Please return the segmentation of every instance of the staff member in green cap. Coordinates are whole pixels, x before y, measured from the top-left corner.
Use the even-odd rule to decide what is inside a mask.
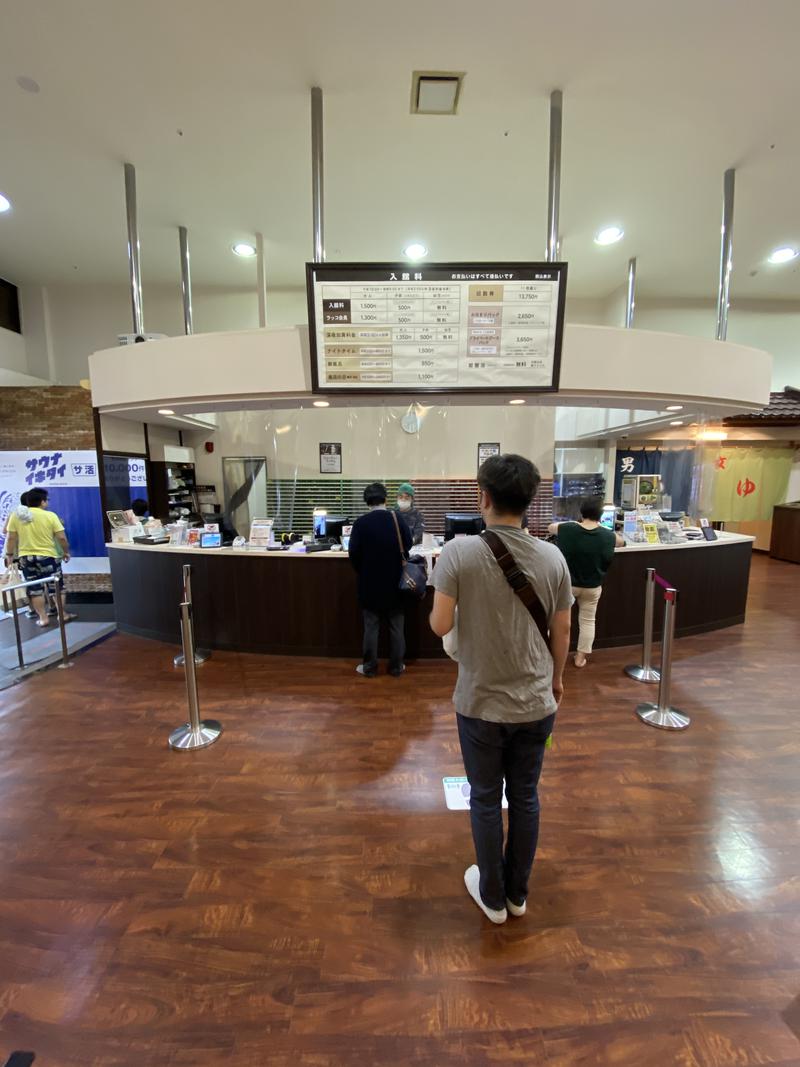
[[[408,482],[404,482],[399,486],[397,494],[397,509],[402,516],[412,536],[412,543],[416,545],[422,542],[424,531],[424,520],[422,514],[414,505],[414,498],[415,492],[413,486]]]

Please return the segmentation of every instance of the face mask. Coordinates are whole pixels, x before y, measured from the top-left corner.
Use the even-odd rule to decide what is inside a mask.
[[[403,511],[407,511],[411,509],[412,502],[406,499],[398,499],[398,506],[399,510]]]

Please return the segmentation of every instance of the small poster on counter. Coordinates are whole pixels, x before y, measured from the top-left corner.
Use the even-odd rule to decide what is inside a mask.
[[[320,443],[319,447],[320,473],[338,474],[342,474],[342,443]]]

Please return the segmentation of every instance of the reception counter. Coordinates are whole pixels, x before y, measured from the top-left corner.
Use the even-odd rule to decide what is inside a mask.
[[[344,553],[321,552],[315,554],[244,552],[228,549],[206,550],[159,546],[109,545],[116,617],[120,631],[177,644],[180,640],[179,610],[183,564],[191,563],[196,639],[199,646],[259,653],[359,657],[361,647],[361,618],[356,599],[355,574]],[[675,545],[636,545],[618,549],[598,607],[596,648],[640,643],[642,638],[645,568],[651,567],[680,590],[676,633],[681,637],[744,622],[753,538],[721,533],[717,541]],[[406,631],[409,658],[443,656],[441,644],[427,625],[434,592],[430,588],[425,601],[408,600]],[[657,606],[655,627],[658,634],[662,615]]]

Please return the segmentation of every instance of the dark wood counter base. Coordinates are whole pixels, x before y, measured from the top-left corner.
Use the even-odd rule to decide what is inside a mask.
[[[270,556],[172,552],[110,548],[117,626],[124,632],[176,644],[180,642],[179,612],[183,563],[191,562],[196,638],[200,647],[272,654],[359,657],[361,652],[361,615],[356,602],[355,575],[347,561],[339,558],[300,559]],[[677,619],[678,637],[735,625],[744,621],[752,550],[750,541],[687,548],[620,551],[608,575],[597,613],[596,648],[637,644],[642,638],[645,568],[653,566],[680,590]],[[409,600],[406,606],[407,658],[443,656],[441,642],[427,626],[433,594],[429,588],[425,601]],[[660,633],[662,610],[657,596],[655,630]]]

